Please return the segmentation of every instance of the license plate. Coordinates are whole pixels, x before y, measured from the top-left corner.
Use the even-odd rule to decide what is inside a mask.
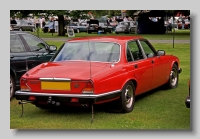
[[[44,90],[70,90],[71,88],[70,82],[61,82],[47,81],[41,81],[41,89]]]

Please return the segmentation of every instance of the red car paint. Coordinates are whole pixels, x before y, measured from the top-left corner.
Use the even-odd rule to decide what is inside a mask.
[[[16,91],[16,97],[18,100],[31,101],[35,104],[41,106],[41,104],[49,104],[49,99],[53,104],[53,100],[62,104],[71,103],[89,104],[90,105],[116,101],[123,107],[117,108],[120,112],[132,112],[135,100],[135,96],[146,92],[162,85],[166,84],[171,88],[177,87],[178,83],[178,75],[181,71],[179,64],[179,60],[176,56],[166,55],[163,50],[157,51],[153,47],[146,39],[136,36],[103,36],[99,37],[93,37],[77,38],[67,41],[65,46],[56,54],[52,61],[42,64],[30,70],[21,77],[21,91]],[[67,59],[58,60],[60,56],[64,57],[64,50],[74,45],[69,51],[77,46],[86,44],[86,48],[88,42],[88,53],[92,52],[94,42],[96,50],[98,48],[96,56],[100,55],[100,59],[91,60],[88,58],[87,60],[83,59],[77,60],[78,59],[66,60]],[[119,56],[113,61],[103,61],[105,55],[108,51],[113,52],[119,52]],[[56,81],[55,86],[56,89],[41,89],[42,81],[47,81],[47,87],[51,88],[50,83]],[[63,82],[69,83],[69,87],[58,85]],[[108,50],[100,53],[103,49]],[[35,96],[35,100],[33,100],[32,96]],[[59,87],[64,88],[68,89],[60,89]],[[91,47],[90,49],[89,43],[91,43]],[[100,43],[103,47],[99,47]],[[135,51],[136,47],[139,51]],[[75,55],[79,57],[79,54]]]

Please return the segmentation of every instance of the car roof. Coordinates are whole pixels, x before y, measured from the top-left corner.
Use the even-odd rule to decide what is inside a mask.
[[[22,31],[20,31],[10,30],[10,34],[30,34],[30,33]]]
[[[67,41],[67,42],[71,42],[84,41],[92,41],[107,42],[119,42],[124,41],[124,42],[132,40],[140,39],[144,39],[142,37],[138,36],[92,36],[90,37],[73,38],[73,39]]]

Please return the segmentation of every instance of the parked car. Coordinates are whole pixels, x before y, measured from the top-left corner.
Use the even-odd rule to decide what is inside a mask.
[[[87,27],[87,23],[85,22],[81,22],[83,23],[80,23],[78,27],[80,33],[81,32],[87,32],[88,28]]]
[[[40,108],[43,108],[57,106],[73,105],[88,106],[93,106],[93,104],[102,104],[109,101],[108,110],[125,113],[133,111],[136,96],[165,84],[171,89],[177,87],[181,70],[178,57],[171,55],[166,55],[164,50],[158,50],[156,51],[149,41],[143,38],[135,36],[102,36],[100,37],[92,37],[74,38],[66,42],[53,57],[50,62],[43,63],[28,71],[21,77],[20,84],[21,90],[15,91],[16,99],[24,102],[22,103],[30,102]]]
[[[114,21],[110,22],[110,26],[114,29],[112,30],[115,31],[115,29],[118,24],[118,22],[117,21]]]
[[[188,95],[185,100],[185,104],[187,108],[190,108],[190,79],[188,82],[188,90],[189,88],[188,93],[189,91]]]
[[[112,33],[112,29],[113,30],[112,26],[111,26],[104,22],[100,22],[97,20],[90,20],[88,23],[88,32],[89,34],[93,32],[94,32],[98,33],[99,31],[105,34],[108,33],[106,32]]]
[[[30,31],[34,32],[35,30],[35,26],[33,22],[28,20],[16,20],[17,24],[15,25],[12,24],[12,30],[23,31]]]
[[[36,36],[31,34],[27,32],[17,31],[10,31],[10,101],[14,95],[15,90],[18,89],[19,89],[19,85],[20,77],[26,72],[30,69],[44,62],[46,62],[50,60],[50,59],[54,54],[57,48],[55,47],[57,46],[51,46],[49,45],[41,39]]]
[[[128,33],[126,34],[131,33],[132,33],[136,31],[136,27],[137,27],[135,22],[133,21],[125,21],[127,22],[123,21],[121,23],[120,21],[116,27],[115,32],[116,34],[123,33]]]
[[[69,24],[65,26],[66,31],[68,27],[69,28],[73,28],[73,29],[75,33],[79,33],[80,32],[79,28],[78,23],[69,23]]]

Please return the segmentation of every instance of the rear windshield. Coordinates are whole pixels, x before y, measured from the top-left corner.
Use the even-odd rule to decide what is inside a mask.
[[[120,45],[116,43],[108,42],[71,42],[67,42],[62,49],[55,58],[54,61],[58,61],[73,60],[82,60],[91,61],[110,62],[115,62],[119,61],[120,53]]]

